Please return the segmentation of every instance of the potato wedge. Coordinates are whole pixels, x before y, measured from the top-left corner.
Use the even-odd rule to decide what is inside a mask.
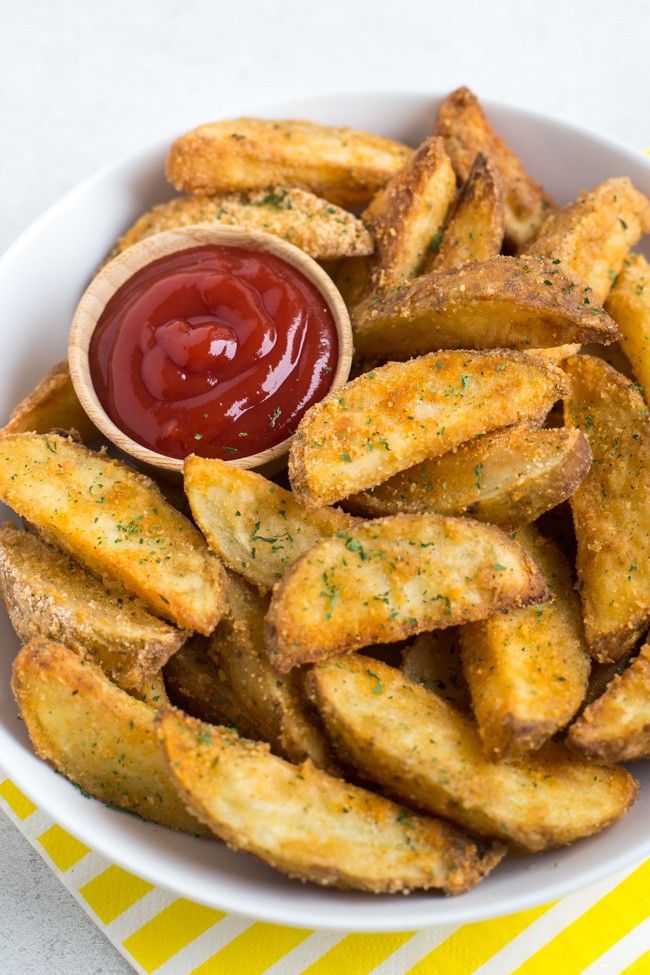
[[[511,351],[488,352],[447,351],[403,363],[391,363],[362,375],[311,408],[300,423],[290,450],[289,471],[292,487],[301,501],[311,505],[329,504],[376,485],[428,458],[440,456],[478,435],[522,421],[541,420],[566,391],[566,378],[562,372],[534,357]]]
[[[566,367],[572,386],[572,392],[565,402],[565,418],[567,425],[580,428],[589,439],[593,456],[592,467],[570,499],[578,547],[577,570],[587,639],[592,655],[601,662],[616,661],[633,645],[643,629],[650,625],[650,524],[648,506],[650,491],[650,421],[647,407],[633,385],[599,358],[577,355],[567,361]]]
[[[59,643],[36,638],[23,647],[14,661],[12,688],[36,754],[49,762],[62,774],[86,792],[106,803],[135,813],[145,819],[187,832],[205,835],[207,831],[185,808],[169,778],[156,734],[154,710],[113,684],[95,664]]]
[[[400,669],[408,679],[435,693],[464,713],[470,713],[471,706],[469,689],[463,673],[459,644],[460,628],[442,629],[420,634],[403,650]]]
[[[372,258],[356,258],[341,263],[337,271],[336,281],[348,306],[352,307],[380,287],[399,284],[412,278],[420,271],[432,241],[439,237],[447,214],[456,196],[456,178],[441,138],[432,136],[425,140],[366,209],[363,214],[364,222],[371,232],[376,245]]]
[[[643,388],[646,402],[650,402],[650,266],[645,258],[638,254],[631,254],[624,260],[624,265],[613,286],[606,303],[606,309],[618,326],[621,334],[621,347],[631,365],[636,379]]]
[[[650,200],[636,189],[627,177],[605,180],[593,189],[581,193],[577,200],[546,220],[535,240],[526,246],[526,255],[533,255],[555,261],[562,273],[576,283],[575,294],[588,305],[604,301],[623,266],[627,254],[643,234],[650,231]]]
[[[208,722],[236,728],[242,735],[254,738],[257,734],[257,729],[250,720],[249,715],[239,707],[233,690],[224,679],[216,663],[211,659],[208,650],[211,637],[193,635],[181,649],[170,658],[163,669],[164,680],[171,703],[192,716]]]
[[[226,566],[262,589],[270,589],[296,559],[321,538],[351,525],[354,519],[339,510],[328,508],[304,508],[291,493],[256,473],[236,468],[221,460],[202,458],[194,455],[187,458],[184,465],[184,486],[194,517],[212,551],[222,559]]]
[[[470,264],[448,273],[433,273],[397,287],[384,289],[363,301],[352,311],[355,350],[360,357],[404,360],[440,349],[492,349],[510,347],[526,350],[593,341],[605,344],[618,338],[618,331],[614,322],[595,301],[587,306],[583,302],[584,296],[560,270],[544,259],[498,256],[484,262]]]
[[[140,700],[154,709],[170,704],[170,701],[167,693],[162,671],[160,671],[146,678],[136,691],[129,691],[130,694]]]
[[[385,798],[332,777],[307,762],[297,767],[269,753],[268,745],[240,739],[232,730],[201,723],[169,708],[160,718],[159,731],[170,774],[188,808],[230,846],[250,853],[287,875],[323,885],[381,893],[438,888],[449,894],[459,893],[475,885],[502,859],[505,849],[498,844],[478,844],[444,822],[411,812]]]
[[[219,670],[220,677],[231,691],[238,709],[245,717],[253,738],[267,741],[275,752],[291,761],[300,762],[309,757],[318,768],[336,769],[325,737],[305,698],[299,676],[295,674],[281,676],[273,669],[264,639],[264,623],[269,601],[235,574],[228,574],[229,611],[208,642],[208,653]]]
[[[346,499],[346,508],[371,517],[406,512],[417,513],[434,512],[446,515],[466,515],[507,528],[528,524],[571,495],[589,468],[592,455],[587,438],[577,430],[553,429],[537,430],[516,426],[463,443],[457,450],[423,462],[394,476],[375,488]]]
[[[513,758],[539,748],[557,732],[567,726],[578,710],[585,696],[590,668],[590,658],[584,634],[580,603],[574,590],[570,568],[559,549],[551,542],[544,539],[532,525],[516,532],[515,537],[539,567],[553,597],[551,602],[498,613],[488,619],[466,625],[460,631],[463,671],[470,689],[474,714],[485,755],[493,761]]]
[[[329,260],[355,255],[371,254],[374,247],[372,236],[362,222],[352,214],[304,190],[294,187],[276,186],[265,190],[233,194],[181,196],[156,206],[140,217],[120,239],[110,256],[115,256],[138,241],[158,232],[196,224],[214,222],[272,233],[295,245],[316,259]]]
[[[316,544],[287,572],[274,591],[266,621],[266,640],[274,667],[283,673],[295,666],[379,643],[390,643],[431,629],[440,629],[489,616],[499,610],[543,600],[549,596],[542,578],[530,557],[499,529],[467,520],[430,515],[401,515],[362,523]]]
[[[333,203],[346,208],[364,207],[409,158],[413,150],[401,143],[369,133],[348,128],[336,128],[302,120],[268,120],[245,117],[202,125],[177,139],[173,144],[166,161],[166,176],[177,189],[208,194],[263,189],[279,184],[303,187]]]
[[[74,557],[96,576],[139,597],[153,613],[175,622],[180,627],[210,633],[226,608],[224,569],[211,553],[199,531],[166,501],[153,481],[107,455],[89,450],[61,436],[25,433],[0,437],[0,499],[41,530],[45,537]]]
[[[442,234],[432,240],[423,269],[424,273],[453,271],[473,261],[485,261],[500,254],[505,228],[503,194],[500,176],[495,166],[480,152],[476,157],[464,186]]]
[[[615,676],[602,695],[589,705],[569,730],[568,743],[590,757],[603,761],[621,762],[650,757],[650,644],[646,643],[638,655],[620,676]]]
[[[500,838],[533,852],[563,845],[598,832],[621,818],[633,803],[638,787],[634,778],[623,769],[593,764],[586,760],[573,758],[564,745],[548,743],[540,752],[517,762],[491,763],[483,756],[480,739],[473,722],[439,697],[407,679],[399,671],[360,655],[318,663],[309,674],[311,693],[323,717],[328,732],[341,755],[371,779],[417,807],[445,817],[480,834]]]
[[[0,429],[0,435],[25,432],[46,433],[56,429],[69,430],[76,430],[84,440],[91,440],[98,436],[98,431],[83,409],[76,395],[71,379],[67,359],[55,365],[39,382],[32,392],[14,407],[8,420],[4,427]]]
[[[459,179],[463,182],[467,180],[477,154],[482,153],[497,168],[503,183],[506,239],[511,246],[520,247],[535,233],[552,206],[552,200],[540,185],[527,173],[519,159],[496,134],[489,123],[477,98],[468,88],[462,87],[449,94],[440,105],[436,125],[436,133],[444,138],[446,148]]]
[[[13,627],[23,643],[38,637],[64,643],[70,648],[90,655],[109,677],[126,690],[145,690],[144,685],[159,672],[161,667],[186,639],[188,634],[151,615],[140,600],[112,592],[67,556],[43,541],[33,533],[19,530],[13,524],[7,523],[0,528],[0,592]]]

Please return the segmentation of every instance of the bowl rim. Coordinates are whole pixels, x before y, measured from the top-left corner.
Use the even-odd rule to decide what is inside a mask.
[[[118,290],[136,273],[160,258],[198,247],[220,245],[245,247],[272,254],[296,269],[314,285],[326,303],[334,320],[338,341],[337,363],[332,382],[325,395],[332,395],[346,383],[351,369],[353,348],[352,329],[348,310],[340,293],[332,280],[314,259],[293,244],[265,231],[205,222],[150,235],[124,250],[103,265],[87,286],[78,303],[74,313],[68,339],[68,361],[72,383],[82,407],[97,428],[119,449],[139,462],[160,470],[182,473],[185,459],[171,457],[149,448],[130,437],[110,418],[96,392],[91,376],[89,360],[89,347],[98,322],[106,306]],[[243,457],[226,459],[224,463],[243,469],[253,469],[275,464],[288,453],[293,439],[293,434],[273,446]]]

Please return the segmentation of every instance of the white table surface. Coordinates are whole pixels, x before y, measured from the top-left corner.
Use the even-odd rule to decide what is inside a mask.
[[[375,88],[447,90],[466,83],[482,96],[537,109],[583,124],[635,146],[650,145],[649,51],[650,9],[647,0],[544,0],[445,0],[319,0],[108,0],[0,0],[0,250],[49,204],[103,164],[165,134],[229,114],[232,108],[317,92]],[[0,816],[0,975],[122,974],[131,971],[9,823]]]

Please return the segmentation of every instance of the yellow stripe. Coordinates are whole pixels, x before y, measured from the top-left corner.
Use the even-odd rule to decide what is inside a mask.
[[[103,923],[108,924],[152,890],[154,886],[117,866],[113,865],[106,869],[80,888],[79,893]]]
[[[393,934],[352,934],[345,937],[324,955],[305,970],[302,975],[366,975],[413,936],[414,932],[401,932]]]
[[[58,825],[54,825],[38,837],[38,842],[45,850],[55,865],[62,871],[66,871],[89,853],[90,849]]]
[[[620,975],[650,975],[650,951],[648,951],[621,972]]]
[[[0,783],[0,795],[7,803],[15,815],[22,821],[39,808],[13,784],[8,778]]]
[[[152,972],[188,944],[225,917],[224,913],[181,898],[175,901],[126,939],[123,943],[124,947],[147,973]]]
[[[464,925],[422,959],[408,971],[407,975],[437,975],[441,973],[457,975],[469,975],[499,951],[523,930],[550,908],[553,904],[547,904],[543,906],[500,918]],[[565,975],[564,970],[559,968],[555,970]]]
[[[308,937],[312,932],[307,930],[282,927],[276,925],[259,922],[253,924],[214,955],[190,973],[190,975],[234,975],[240,973],[247,975],[261,975],[271,966]]]
[[[550,972],[560,972],[564,975],[579,973],[650,914],[650,859],[567,927],[516,970],[518,975],[546,975]]]

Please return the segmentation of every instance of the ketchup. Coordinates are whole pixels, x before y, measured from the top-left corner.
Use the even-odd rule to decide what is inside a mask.
[[[92,381],[98,397],[112,421],[133,440],[164,455],[182,459],[190,453],[232,460],[272,447],[293,433],[306,410],[329,391],[339,357],[335,321],[321,293],[299,270],[269,252],[214,244],[176,252],[145,266],[118,289],[104,309],[90,342],[89,358]]]

